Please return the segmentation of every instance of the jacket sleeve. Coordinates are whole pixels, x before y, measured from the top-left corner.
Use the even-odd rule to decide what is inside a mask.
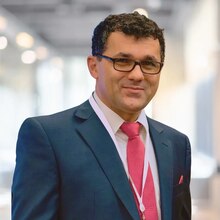
[[[28,220],[32,219],[39,220],[54,220],[58,219],[58,203],[59,199],[58,190],[58,178],[56,160],[51,144],[41,124],[40,124],[35,117],[31,119],[27,119],[22,125],[19,132],[16,149],[16,165],[13,178],[12,189],[12,220]]]

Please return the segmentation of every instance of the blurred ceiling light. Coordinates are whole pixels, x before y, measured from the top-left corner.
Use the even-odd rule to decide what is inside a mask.
[[[33,46],[34,42],[34,38],[29,34],[25,32],[21,32],[17,34],[16,39],[16,43],[20,46],[26,48],[31,48]]]
[[[0,50],[2,50],[6,48],[8,44],[8,41],[6,37],[4,36],[0,36]]]
[[[36,55],[37,59],[42,60],[47,58],[49,53],[47,48],[43,46],[39,46],[41,47],[36,48]]]
[[[0,16],[0,30],[5,30],[7,26],[7,19],[4,17]]]
[[[145,17],[149,18],[148,13],[145,9],[142,8],[138,8],[136,9],[132,12],[137,12],[142,15],[147,16]]]
[[[31,64],[35,62],[36,60],[36,54],[35,52],[31,50],[26,50],[28,51],[24,51],[21,56],[21,59],[23,63],[27,64]]]

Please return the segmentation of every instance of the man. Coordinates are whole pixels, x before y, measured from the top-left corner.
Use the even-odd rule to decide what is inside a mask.
[[[110,15],[95,28],[92,40],[92,54],[87,60],[89,72],[96,81],[95,90],[89,100],[74,108],[53,115],[29,118],[23,124],[18,135],[16,167],[14,175],[12,190],[12,220],[54,220],[58,219],[63,220],[137,220],[141,219],[154,220],[191,220],[191,203],[189,186],[191,161],[190,144],[188,138],[183,134],[146,116],[143,110],[154,96],[157,90],[165,55],[165,44],[162,30],[156,24],[145,16],[135,12],[127,14]],[[127,130],[135,128],[137,132],[131,137]]]

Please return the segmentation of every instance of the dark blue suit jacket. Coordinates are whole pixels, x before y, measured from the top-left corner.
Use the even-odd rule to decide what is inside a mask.
[[[13,181],[12,190],[12,220],[133,220],[140,220],[133,196],[123,165],[112,140],[104,126],[91,107],[88,101],[79,106],[53,115],[30,118],[26,120],[21,127],[18,138],[17,145],[17,149],[16,166]],[[191,220],[191,205],[190,192],[189,188],[191,159],[190,144],[188,138],[181,133],[167,126],[148,118],[150,133],[155,151],[159,174],[162,220]],[[183,182],[179,184],[179,179],[183,174]]]

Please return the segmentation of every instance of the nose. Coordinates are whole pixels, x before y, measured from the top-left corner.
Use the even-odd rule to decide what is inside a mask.
[[[144,79],[144,75],[139,64],[136,64],[133,70],[128,73],[128,78],[131,80],[140,81]]]

